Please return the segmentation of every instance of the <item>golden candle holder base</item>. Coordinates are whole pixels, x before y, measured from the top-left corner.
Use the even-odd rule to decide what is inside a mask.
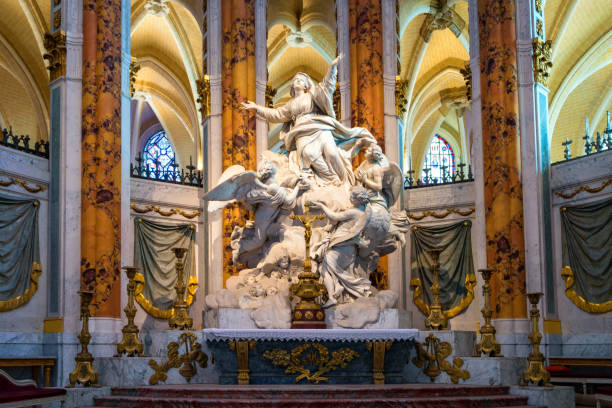
[[[492,310],[490,306],[490,279],[492,275],[492,269],[488,269],[479,269],[483,277],[484,283],[483,287],[484,303],[483,309],[481,311],[485,321],[485,323],[480,330],[481,336],[480,342],[476,346],[476,352],[479,357],[482,353],[490,357],[503,357],[501,353],[501,346],[496,340],[495,336],[496,330],[492,324],[491,324]]]
[[[128,279],[127,289],[128,297],[128,303],[124,309],[128,322],[122,329],[123,337],[121,341],[117,346],[117,354],[114,356],[120,356],[125,354],[130,357],[135,356],[144,356],[144,347],[138,337],[139,333],[139,329],[134,323],[134,319],[137,310],[134,303],[136,286],[135,278],[138,268],[128,266],[123,268],[126,272]]]
[[[184,330],[191,329],[193,325],[193,319],[189,317],[188,312],[189,307],[185,301],[184,297],[186,289],[186,286],[184,280],[184,265],[182,260],[188,248],[172,248],[173,251],[177,259],[176,265],[177,279],[175,286],[176,294],[176,298],[173,305],[174,309],[174,314],[168,319],[169,329],[175,329]]]
[[[310,245],[310,239],[312,235],[312,222],[318,219],[324,219],[323,215],[309,215],[310,202],[304,204],[305,210],[303,215],[291,215],[290,219],[296,219],[304,225],[305,230],[304,234],[305,242],[304,272],[298,275],[299,283],[291,285],[290,292],[290,300],[297,296],[301,299],[292,312],[292,329],[325,329],[326,327],[324,310],[314,300],[320,296],[325,303],[328,299],[327,288],[319,282],[320,274],[311,272]]]
[[[553,386],[550,383],[550,374],[545,368],[545,359],[539,348],[541,342],[542,336],[538,328],[540,313],[537,306],[540,298],[543,294],[538,292],[539,293],[528,293],[527,296],[531,304],[530,317],[532,324],[532,330],[529,336],[533,349],[528,358],[529,363],[528,368],[523,374],[520,383],[521,386],[527,386],[530,382],[538,386]]]
[[[88,326],[88,320],[90,316],[89,306],[93,298],[94,292],[79,291],[81,303],[80,309],[82,324],[82,329],[78,337],[81,347],[81,352],[75,357],[76,365],[75,370],[69,374],[69,383],[68,388],[74,387],[77,383],[86,387],[91,386],[98,387],[98,375],[93,368],[94,357],[88,351],[87,347],[91,339]]]
[[[429,308],[430,308],[430,312],[428,316],[425,320],[425,326],[432,330],[446,329],[448,325],[448,320],[443,312],[439,297],[441,290],[439,283],[439,262],[438,264],[439,256],[441,251],[437,250],[432,250],[431,252],[433,260],[433,282],[430,288],[433,297],[433,301]]]

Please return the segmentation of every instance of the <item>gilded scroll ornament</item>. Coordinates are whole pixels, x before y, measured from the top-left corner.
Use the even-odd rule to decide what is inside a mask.
[[[591,188],[590,186],[586,184],[575,188],[569,193],[557,192],[553,192],[556,196],[567,199],[573,198],[575,196],[579,193],[583,191],[590,193],[596,193],[602,191],[606,187],[612,183],[612,179],[608,179],[604,181],[599,187],[595,187]]]
[[[549,78],[551,69],[553,65],[552,62],[552,44],[551,40],[545,41],[539,38],[534,38],[532,43],[533,51],[532,57],[533,61],[534,81],[546,86]]]
[[[561,275],[565,283],[565,294],[577,307],[586,312],[595,314],[606,313],[612,311],[612,300],[601,303],[593,303],[588,301],[577,293],[573,287],[575,282],[573,271],[570,266],[564,266],[562,269]]]
[[[143,294],[145,283],[144,275],[141,273],[137,273],[134,279],[136,284],[135,293],[135,298],[139,305],[148,313],[152,316],[159,319],[168,319],[174,314],[174,308],[165,310],[155,307]],[[188,307],[192,304],[194,300],[195,294],[198,288],[198,282],[196,276],[190,276],[188,280],[187,289],[187,295],[185,301]]]
[[[159,206],[151,205],[147,205],[144,207],[140,207],[136,204],[130,204],[130,208],[134,211],[140,214],[145,214],[151,212],[155,212],[165,217],[169,217],[173,215],[178,214],[188,219],[192,219],[201,214],[199,210],[196,210],[190,213],[181,209],[176,208],[172,208],[168,210],[162,210]]]
[[[425,211],[418,215],[414,213],[408,213],[408,217],[415,220],[421,220],[426,217],[431,216],[438,219],[442,219],[445,218],[451,214],[457,214],[462,216],[466,216],[470,215],[475,212],[475,208],[471,207],[467,210],[463,211],[459,209],[453,208],[446,209],[444,212],[429,211]]]
[[[438,375],[443,371],[447,373],[453,383],[457,384],[460,379],[469,379],[470,375],[469,371],[460,369],[465,362],[460,358],[454,358],[452,365],[445,359],[452,354],[452,345],[448,342],[442,342],[431,333],[430,333],[423,344],[417,342],[417,356],[412,360],[415,365],[420,368],[422,367],[424,372],[430,379],[433,382]]]
[[[188,382],[197,372],[196,362],[202,368],[207,367],[208,357],[205,353],[201,351],[201,344],[196,342],[197,336],[190,332],[185,332],[180,335],[178,342],[169,342],[167,352],[168,360],[160,366],[155,360],[150,360],[149,364],[155,372],[149,379],[149,385],[155,385],[166,380],[168,371],[173,368],[178,368],[183,365],[178,371]],[[179,347],[185,345],[185,354],[179,354]]]
[[[321,376],[328,372],[333,371],[340,367],[345,368],[350,361],[360,356],[357,352],[349,348],[341,348],[331,353],[331,360],[328,348],[319,343],[302,344],[292,349],[290,353],[281,349],[267,350],[263,353],[263,357],[269,360],[276,366],[286,367],[285,374],[299,374],[296,378],[296,383],[303,379],[317,384],[322,381],[328,381],[328,377]],[[311,374],[311,369],[306,367],[311,366],[317,367],[317,371]]]
[[[5,312],[16,309],[29,302],[38,289],[38,279],[42,272],[42,269],[40,263],[34,262],[31,269],[30,274],[30,282],[28,288],[20,295],[12,299],[4,301],[0,301],[0,312]]]
[[[467,274],[465,280],[465,287],[467,292],[466,296],[462,298],[458,305],[448,310],[443,310],[443,313],[446,319],[450,319],[458,315],[470,305],[474,297],[474,288],[476,285],[476,276],[473,274]],[[422,297],[423,289],[421,280],[418,278],[412,278],[410,284],[413,291],[413,302],[422,313],[427,316],[430,314],[430,307],[425,302]]]
[[[43,42],[46,52],[43,56],[43,59],[47,60],[48,64],[47,68],[50,73],[50,82],[65,75],[66,71],[66,33],[62,30],[58,30],[53,34],[45,33]]]
[[[0,186],[7,187],[14,184],[19,185],[27,191],[31,193],[36,193],[44,191],[48,188],[44,185],[36,184],[33,188],[28,181],[23,180],[11,177],[10,176],[8,181],[0,180]]]

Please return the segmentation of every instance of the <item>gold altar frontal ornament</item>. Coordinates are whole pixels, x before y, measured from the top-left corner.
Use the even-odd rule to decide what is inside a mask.
[[[79,341],[81,345],[81,350],[75,358],[76,366],[73,372],[69,374],[69,383],[68,388],[72,388],[78,383],[86,387],[91,386],[98,387],[98,374],[94,371],[93,366],[94,357],[88,351],[87,347],[91,339],[88,326],[88,320],[90,316],[89,307],[93,298],[94,292],[80,291],[81,309],[82,330],[78,336]]]
[[[304,204],[305,210],[303,215],[291,215],[290,219],[296,219],[304,225],[305,248],[304,271],[298,275],[299,282],[291,286],[290,298],[299,297],[300,301],[292,312],[292,329],[326,329],[325,317],[325,313],[321,306],[314,301],[320,296],[325,303],[328,298],[327,289],[319,282],[320,274],[311,271],[310,248],[310,239],[312,235],[312,230],[311,223],[318,219],[324,219],[323,215],[309,215],[310,202]]]

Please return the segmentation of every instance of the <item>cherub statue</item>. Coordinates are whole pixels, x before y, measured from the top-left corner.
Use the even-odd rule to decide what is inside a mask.
[[[284,123],[280,136],[289,154],[289,167],[297,174],[312,174],[318,185],[355,183],[351,160],[357,153],[360,148],[376,142],[370,131],[360,127],[348,128],[336,120],[332,101],[336,85],[337,65],[342,57],[342,54],[332,61],[328,72],[322,82],[316,85],[307,74],[300,72],[294,75],[290,91],[291,100],[279,108],[268,108],[249,101],[242,104],[245,109],[255,109],[258,115],[270,122]]]
[[[228,201],[243,200],[246,205],[255,212],[254,220],[247,223],[245,228],[234,233],[233,238],[234,256],[235,260],[247,253],[259,249],[264,243],[267,237],[268,228],[277,218],[282,209],[290,209],[294,204],[299,191],[307,188],[306,184],[300,182],[294,189],[281,188],[276,182],[275,177],[277,169],[273,163],[264,159],[257,173],[252,171],[246,171],[241,165],[233,165],[224,171],[217,186],[205,194],[204,199],[208,201]]]
[[[346,303],[360,297],[367,297],[371,295],[371,284],[367,275],[367,267],[368,259],[361,259],[359,255],[359,249],[368,246],[363,238],[362,233],[369,223],[372,211],[369,205],[369,194],[362,186],[353,186],[350,192],[350,200],[353,207],[339,212],[333,211],[321,202],[311,202],[311,208],[319,208],[332,223],[332,227],[326,236],[319,242],[313,246],[313,257],[317,264],[317,269],[328,292],[329,300],[324,306],[328,307],[340,303]]]
[[[395,203],[401,193],[403,182],[401,170],[396,164],[388,161],[380,146],[375,144],[370,144],[366,151],[366,159],[360,164],[355,173],[356,179],[367,189],[370,194],[370,204],[380,206],[386,211]]]

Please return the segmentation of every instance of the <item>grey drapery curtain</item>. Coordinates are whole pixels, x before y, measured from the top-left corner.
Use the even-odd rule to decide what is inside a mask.
[[[568,266],[572,269],[575,281],[574,286],[576,293],[588,301],[594,303],[602,303],[612,300],[612,198],[578,206],[561,208],[562,240],[562,256],[563,266]]]
[[[175,298],[175,292],[176,274],[175,270],[176,258],[171,248],[183,247],[188,249],[185,256],[185,285],[194,271],[194,255],[195,229],[192,224],[171,224],[161,223],[137,217],[135,223],[134,263],[144,275],[145,283],[143,294],[152,305],[163,310],[170,309]]]
[[[438,226],[419,226],[411,231],[411,249],[412,279],[419,278],[422,284],[423,293],[422,297],[429,306],[432,302],[433,298],[430,291],[430,287],[433,283],[432,258],[429,251],[436,249],[441,251],[439,258],[439,281],[441,288],[440,301],[445,311],[458,305],[462,298],[466,296],[467,292],[465,285],[466,276],[474,274],[471,240],[471,221],[462,221],[458,223]]]
[[[39,201],[34,199],[16,199],[0,194],[0,301],[9,300],[21,295],[29,286],[32,263],[40,261],[39,251],[38,220]]]

